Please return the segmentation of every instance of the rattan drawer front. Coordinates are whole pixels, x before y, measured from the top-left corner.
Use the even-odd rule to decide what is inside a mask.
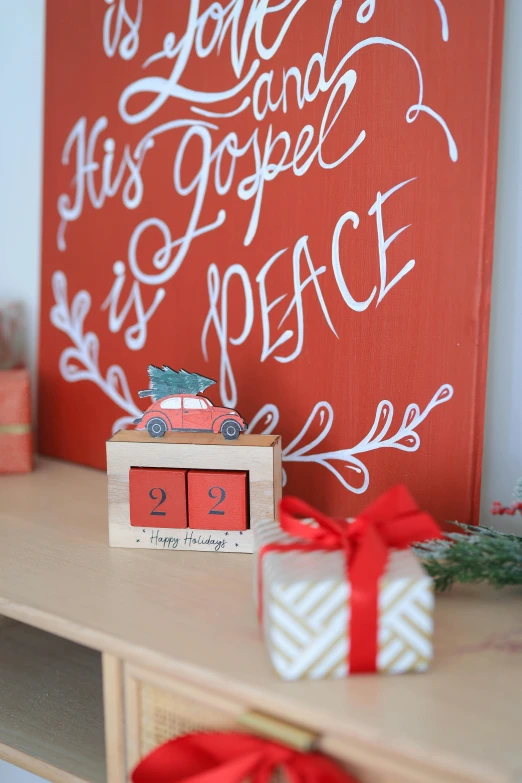
[[[168,740],[195,731],[249,731],[241,724],[246,712],[250,715],[249,706],[186,683],[125,663],[124,673],[126,764],[128,776],[140,759]],[[351,772],[362,783],[433,783],[431,779],[383,774],[383,770],[374,769],[372,764],[350,764]],[[331,751],[339,760],[351,761],[344,748],[333,741]],[[289,731],[303,734],[303,745],[313,734],[286,726]],[[278,771],[270,783],[287,783],[285,776]],[[330,743],[328,737],[323,736],[318,746],[324,750]],[[271,738],[285,742],[282,734]],[[284,724],[274,718],[274,723]]]
[[[173,738],[197,731],[248,731],[237,721],[245,711],[245,706],[237,702],[220,697],[184,683],[158,676],[126,664],[124,677],[127,773],[129,774],[139,760],[161,744]],[[287,783],[287,779],[279,770],[269,783]]]
[[[127,664],[124,668],[126,754],[128,769],[132,769],[139,759],[166,741],[194,731],[212,731],[237,730],[236,718],[245,710],[242,704],[211,694],[200,688]]]
[[[173,738],[195,731],[213,731],[242,730],[233,718],[216,708],[142,682],[140,686],[141,712],[141,753],[143,757],[157,746]],[[287,777],[282,772],[278,771],[272,777],[270,783],[288,783]]]
[[[140,712],[140,752],[143,757],[157,746],[173,738],[196,731],[218,731],[237,730],[238,728],[234,718],[218,709],[180,694],[176,693],[142,682],[139,686]]]

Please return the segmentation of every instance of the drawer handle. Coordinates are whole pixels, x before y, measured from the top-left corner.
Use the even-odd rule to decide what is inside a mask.
[[[254,711],[246,711],[236,718],[237,723],[242,727],[257,735],[279,742],[292,748],[299,751],[306,752],[312,750],[317,743],[319,736],[316,734],[307,730],[282,721],[273,717]]]

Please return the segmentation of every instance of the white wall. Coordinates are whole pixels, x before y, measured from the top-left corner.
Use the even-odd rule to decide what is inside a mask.
[[[490,517],[489,508],[494,498],[509,504],[513,487],[522,471],[522,99],[519,82],[522,71],[522,0],[506,0],[506,21],[497,214],[487,401],[486,429],[481,522],[522,532],[521,517]],[[0,181],[0,296],[21,297],[26,301],[30,317],[30,362],[34,370],[37,341],[41,180],[41,150],[44,14],[44,0],[0,0]],[[28,783],[39,779],[0,762],[0,783]]]
[[[20,298],[25,301],[29,319],[29,358],[33,370],[36,362],[39,288],[39,264],[43,82],[44,44],[44,0],[0,0],[0,149],[0,297]],[[41,779],[0,760],[0,783],[40,783]]]
[[[513,488],[518,478],[522,476],[522,94],[520,88],[520,75],[522,71],[522,4],[521,0],[506,0],[506,14],[501,105],[501,115],[495,244],[486,413],[482,490],[481,523],[522,535],[522,517],[492,516],[489,511],[492,500],[499,500],[509,506]]]
[[[46,783],[41,778],[26,771],[9,764],[6,762],[0,760],[0,783]]]
[[[0,148],[0,297],[20,298],[25,300],[29,322],[29,337],[28,344],[31,367],[35,367],[37,344],[37,328],[39,312],[39,263],[41,184],[43,86],[44,76],[44,30],[45,0],[0,0]]]

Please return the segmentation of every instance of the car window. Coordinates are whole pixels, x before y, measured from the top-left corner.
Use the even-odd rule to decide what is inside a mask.
[[[197,399],[193,398],[184,398],[184,408],[189,409],[200,409],[204,407],[206,408],[202,400]]]
[[[173,398],[168,398],[164,400],[161,404],[162,409],[181,409],[181,399],[178,397],[171,397]]]

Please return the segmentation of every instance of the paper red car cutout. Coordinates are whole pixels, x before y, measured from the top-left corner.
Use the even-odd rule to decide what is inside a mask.
[[[224,407],[214,406],[206,397],[192,394],[176,394],[161,398],[152,404],[145,412],[142,417],[134,421],[137,430],[146,429],[152,437],[163,437],[167,431],[201,431],[217,433],[221,433],[226,439],[233,440],[238,438],[240,433],[245,431],[247,427],[243,418],[234,410]]]

